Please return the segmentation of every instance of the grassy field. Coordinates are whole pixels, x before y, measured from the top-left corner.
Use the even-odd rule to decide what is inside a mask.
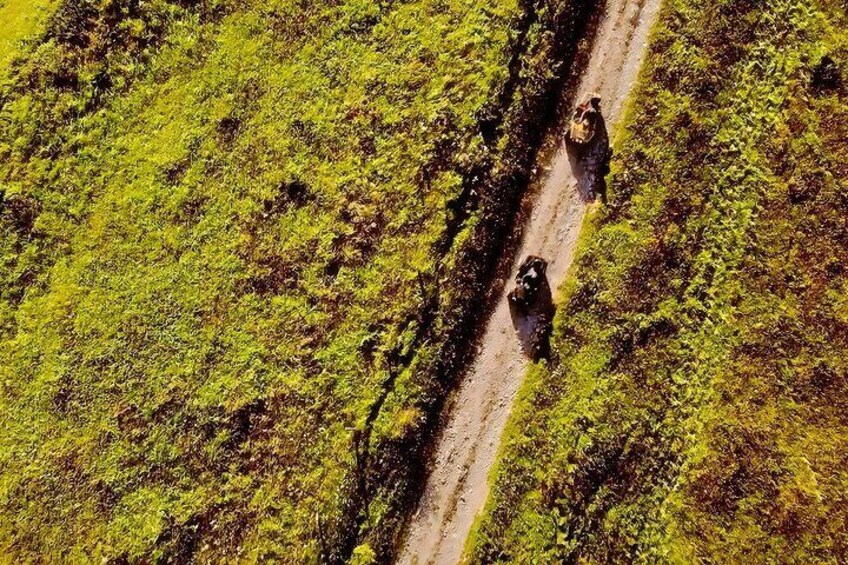
[[[402,400],[386,402],[387,389],[421,344],[422,311],[435,300],[434,289],[478,217],[461,198],[471,172],[498,153],[505,139],[497,129],[515,85],[510,66],[520,42],[525,9],[518,1],[480,2],[466,0],[201,2],[64,0],[33,43],[0,42],[0,57],[12,70],[0,96],[0,454],[0,553],[13,560],[101,560],[272,559],[300,563],[343,557],[351,541],[380,521],[388,504],[369,492],[351,501],[351,481],[361,481],[362,449],[414,432],[421,419],[414,379],[406,377]],[[2,27],[25,36],[37,3],[4,3]],[[373,550],[363,544],[355,557],[365,563]]]
[[[7,77],[10,65],[15,56],[19,53],[24,43],[38,34],[52,10],[55,3],[50,0],[3,0],[0,4],[0,81]]]
[[[388,555],[423,466],[416,462],[453,373],[464,364],[467,332],[486,297],[487,281],[527,178],[556,86],[564,73],[581,0],[547,2],[448,0],[379,1],[361,0],[201,0],[62,0],[43,9],[38,1],[11,0],[0,6],[9,34],[0,45],[7,77],[0,88],[0,455],[0,553],[11,561],[174,562],[198,561],[367,562]]]
[[[555,327],[555,361],[532,370],[507,433],[489,504],[469,549],[473,563],[844,563],[848,557],[848,418],[848,285],[848,91],[821,62],[826,55],[848,76],[848,21],[844,4],[835,0],[715,1],[667,0],[652,44],[650,58],[615,150],[609,205],[592,216],[576,269],[564,289]]]

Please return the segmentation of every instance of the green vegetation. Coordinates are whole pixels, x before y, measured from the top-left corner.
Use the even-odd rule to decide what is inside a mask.
[[[18,40],[0,43],[8,74],[0,90],[0,433],[0,553],[13,561],[220,561],[365,562],[387,555],[420,466],[413,464],[455,368],[464,361],[465,333],[484,299],[487,278],[528,173],[553,91],[566,65],[579,2],[443,0],[261,0],[242,2],[227,0],[62,0],[40,25],[22,16],[37,5],[17,0],[2,7]]]
[[[617,145],[611,182],[611,204],[594,215],[572,278],[563,290],[555,331],[556,358],[549,367],[534,367],[509,429],[486,514],[477,529],[471,555],[473,562],[628,563],[844,563],[848,557],[846,532],[848,480],[848,285],[848,91],[829,79],[820,63],[826,55],[848,72],[848,21],[844,4],[836,0],[713,1],[667,0],[652,42],[651,56]]]
[[[0,535],[4,555],[71,559],[223,557],[314,559],[323,548],[316,518],[342,514],[344,482],[354,465],[353,438],[363,428],[393,361],[414,338],[424,275],[434,273],[452,202],[462,190],[463,166],[486,148],[476,130],[480,113],[505,84],[519,9],[517,2],[271,2],[246,5],[66,1],[40,41],[17,63],[15,80],[3,93],[0,178],[4,195],[0,319],[1,442]],[[420,417],[411,408],[390,419],[379,434],[399,436]]]
[[[52,9],[53,3],[49,0],[3,0],[0,4],[0,83],[7,75],[10,63],[19,51],[23,43],[37,34]]]

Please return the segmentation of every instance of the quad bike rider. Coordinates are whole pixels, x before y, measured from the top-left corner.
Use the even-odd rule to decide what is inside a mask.
[[[508,295],[509,302],[514,304],[522,311],[526,312],[535,302],[540,289],[546,280],[545,275],[547,267],[547,262],[543,259],[533,255],[527,257],[521,265],[515,278],[516,286]]]
[[[601,98],[596,94],[591,94],[585,101],[576,107],[572,116],[569,129],[568,136],[569,141],[579,146],[585,146],[594,138],[600,116],[600,104]]]
[[[550,337],[552,329],[552,321],[555,310],[552,300],[550,287],[546,276],[547,262],[542,258],[530,255],[521,264],[515,279],[516,286],[508,295],[511,319],[522,349],[535,362],[550,355]]]
[[[601,98],[596,94],[590,94],[584,101],[576,107],[571,119],[567,136],[567,143],[571,155],[577,164],[576,169],[581,192],[593,201],[598,193],[605,202],[606,187],[604,177],[609,171],[609,162],[611,155],[608,135],[605,122],[600,110],[600,104]]]

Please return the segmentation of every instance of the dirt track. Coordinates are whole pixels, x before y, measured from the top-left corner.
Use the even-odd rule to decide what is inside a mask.
[[[512,324],[506,294],[510,288],[504,288],[499,301],[486,325],[475,364],[457,390],[436,446],[430,474],[417,510],[412,518],[399,560],[401,564],[453,564],[459,561],[468,535],[476,516],[485,503],[489,487],[487,479],[514,399],[527,369],[528,359],[523,353]],[[644,57],[648,34],[658,12],[662,0],[608,0],[605,14],[598,27],[591,53],[578,89],[578,99],[596,91],[602,97],[602,108],[611,137],[615,135],[625,103]],[[542,180],[524,231],[523,240],[513,261],[515,266],[528,254],[540,255],[549,261],[548,276],[552,288],[558,288],[572,262],[576,243],[587,206],[564,146],[560,145],[544,165],[548,172]]]

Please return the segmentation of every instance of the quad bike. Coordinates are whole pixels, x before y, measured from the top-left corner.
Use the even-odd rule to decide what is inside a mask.
[[[600,104],[601,98],[596,94],[591,94],[585,101],[576,107],[572,116],[568,133],[568,140],[577,145],[586,145],[594,138],[600,116]]]
[[[609,144],[608,134],[600,108],[600,97],[596,94],[591,94],[580,104],[574,110],[567,135],[567,142],[574,170],[578,177],[578,184],[580,191],[588,199],[593,202],[598,194],[605,202],[606,188],[604,177],[609,173],[609,162],[612,154]]]
[[[545,275],[547,267],[547,262],[543,259],[533,255],[527,257],[521,265],[515,278],[516,286],[508,295],[509,301],[523,311],[527,311],[535,302],[538,296],[540,289],[546,280]]]

